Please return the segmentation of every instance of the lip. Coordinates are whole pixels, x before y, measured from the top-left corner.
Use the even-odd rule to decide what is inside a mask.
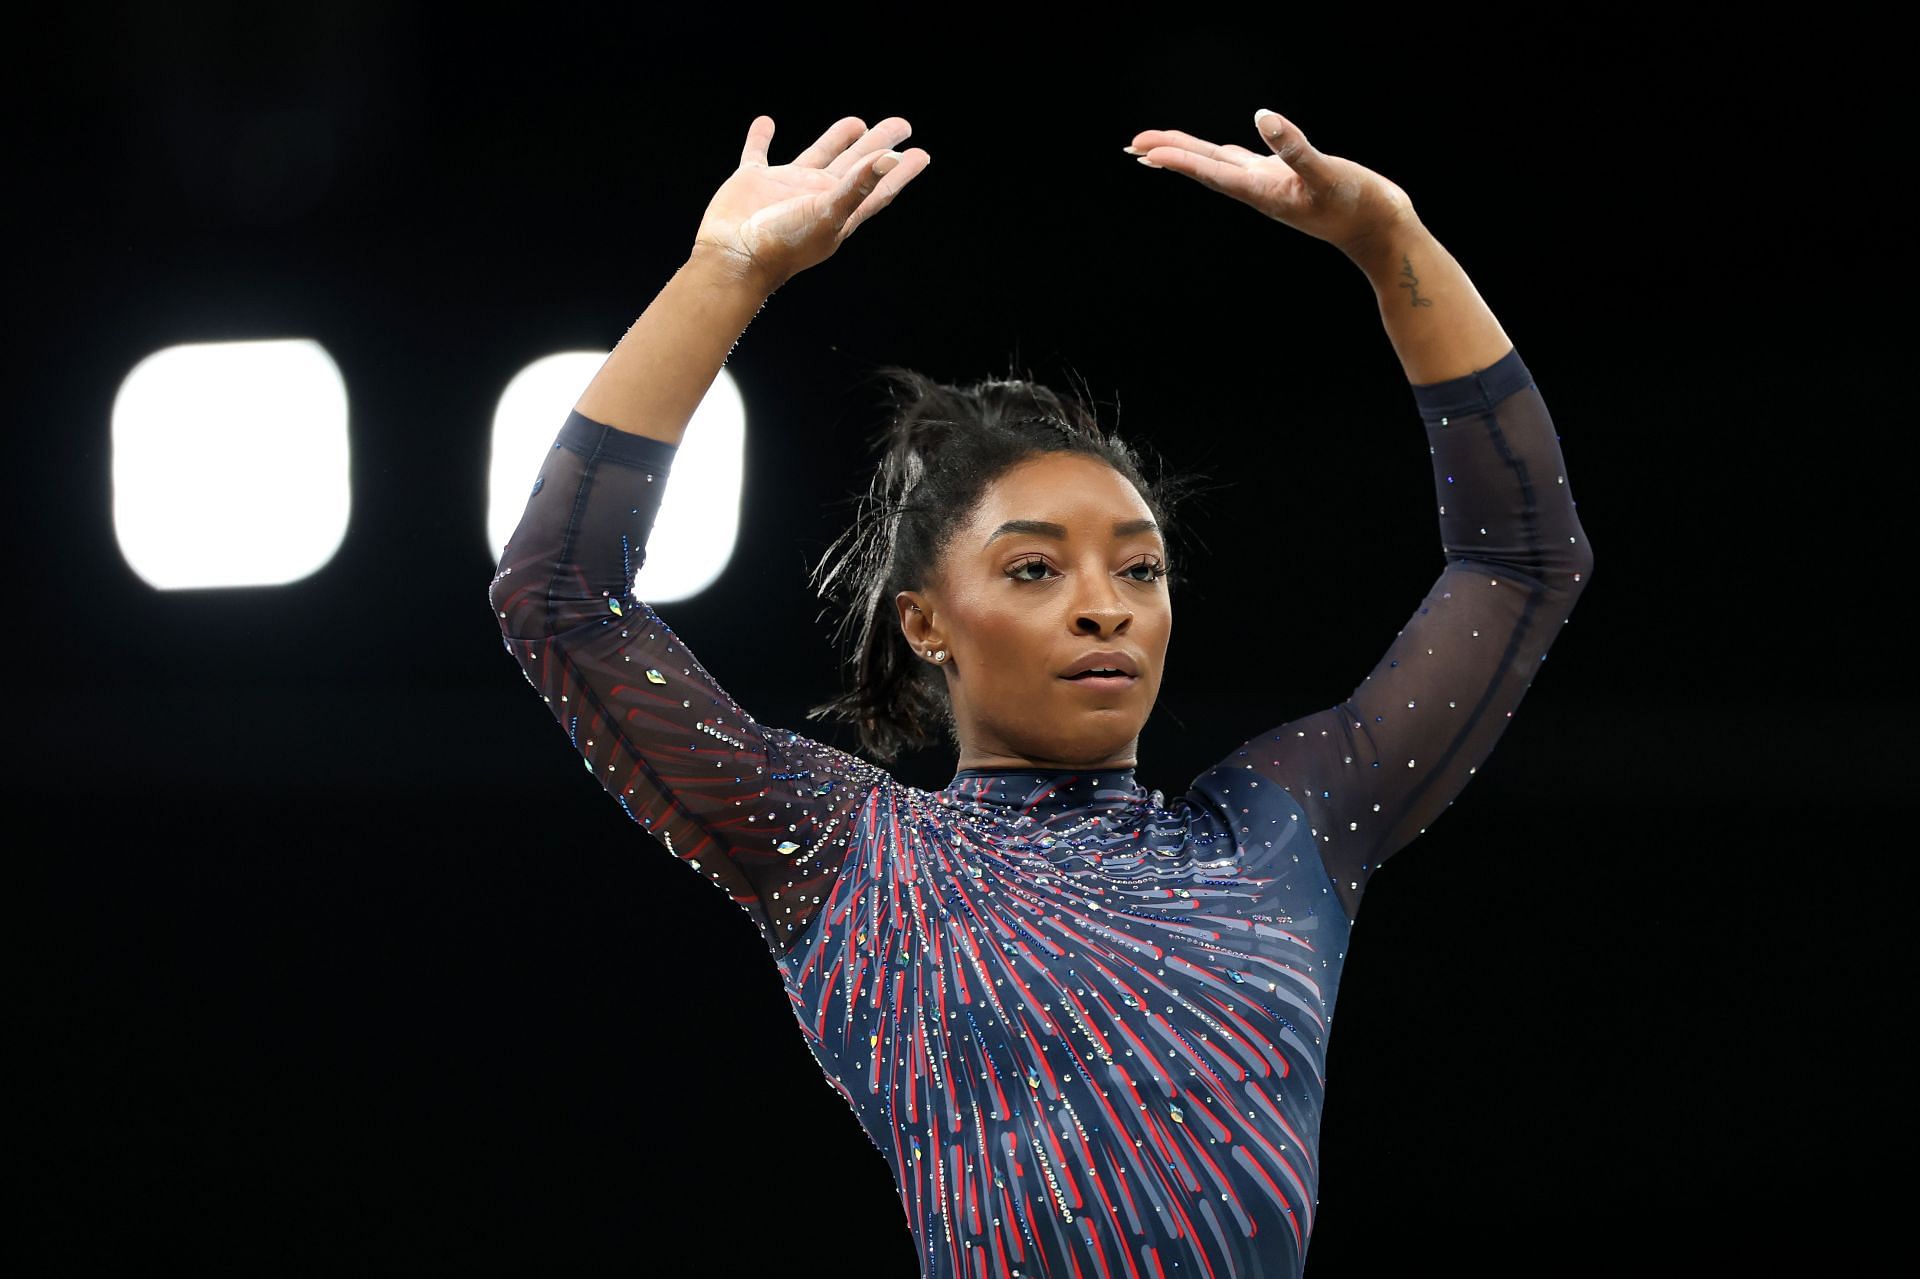
[[[1091,690],[1112,692],[1125,690],[1137,682],[1137,676],[1111,676],[1089,677],[1076,679],[1065,676],[1058,677],[1064,682],[1068,682]]]
[[[1100,650],[1085,653],[1065,672],[1061,673],[1061,678],[1069,678],[1080,672],[1097,668],[1107,668],[1119,671],[1128,677],[1137,678],[1140,672],[1139,663],[1129,654],[1116,650]],[[1077,682],[1101,683],[1100,679]]]

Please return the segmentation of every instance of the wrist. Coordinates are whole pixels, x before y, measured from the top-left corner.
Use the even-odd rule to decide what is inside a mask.
[[[773,294],[786,281],[777,279],[749,259],[729,250],[704,242],[696,242],[683,268],[712,287],[730,292],[754,294],[763,300]]]
[[[1386,225],[1340,245],[1342,252],[1377,285],[1384,281],[1391,286],[1400,271],[1404,254],[1414,247],[1431,245],[1434,241],[1431,233],[1410,209],[1406,214]]]

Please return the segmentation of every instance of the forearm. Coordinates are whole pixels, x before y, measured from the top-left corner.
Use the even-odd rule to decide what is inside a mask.
[[[692,417],[742,333],[767,300],[769,291],[710,256],[694,251],[618,343],[574,407],[583,416],[627,432],[678,445]]]
[[[1467,375],[1490,366],[1514,346],[1458,262],[1417,219],[1344,251],[1374,286],[1383,322],[1411,384],[1431,384]]]

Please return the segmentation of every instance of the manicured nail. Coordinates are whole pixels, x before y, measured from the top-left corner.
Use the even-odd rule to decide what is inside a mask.
[[[1262,117],[1269,115],[1276,115],[1278,114],[1266,108],[1260,108],[1254,114],[1254,120],[1257,128],[1264,132],[1268,127],[1263,121]]]
[[[1128,154],[1138,156],[1144,154],[1137,149],[1129,145],[1130,146],[1123,147],[1123,151]]]
[[[1146,155],[1140,155],[1136,161],[1146,166],[1158,169],[1163,167],[1153,162]]]

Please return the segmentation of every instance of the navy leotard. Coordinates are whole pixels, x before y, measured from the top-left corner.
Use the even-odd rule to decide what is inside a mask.
[[[892,1170],[925,1276],[1002,1279],[1018,1276],[1277,1276],[1301,1274],[1314,1222],[1327,1043],[1351,924],[1370,874],[1451,804],[1499,739],[1592,572],[1548,409],[1515,349],[1491,366],[1456,380],[1411,386],[1430,444],[1446,567],[1385,654],[1347,700],[1242,742],[1171,801],[1137,782],[1134,770],[961,769],[941,792],[909,787],[860,757],[756,720],[730,697],[662,618],[631,593],[676,447],[570,414],[551,449],[489,591],[505,644],[598,784],[658,843],[726,890],[762,932],[808,1046]]]

